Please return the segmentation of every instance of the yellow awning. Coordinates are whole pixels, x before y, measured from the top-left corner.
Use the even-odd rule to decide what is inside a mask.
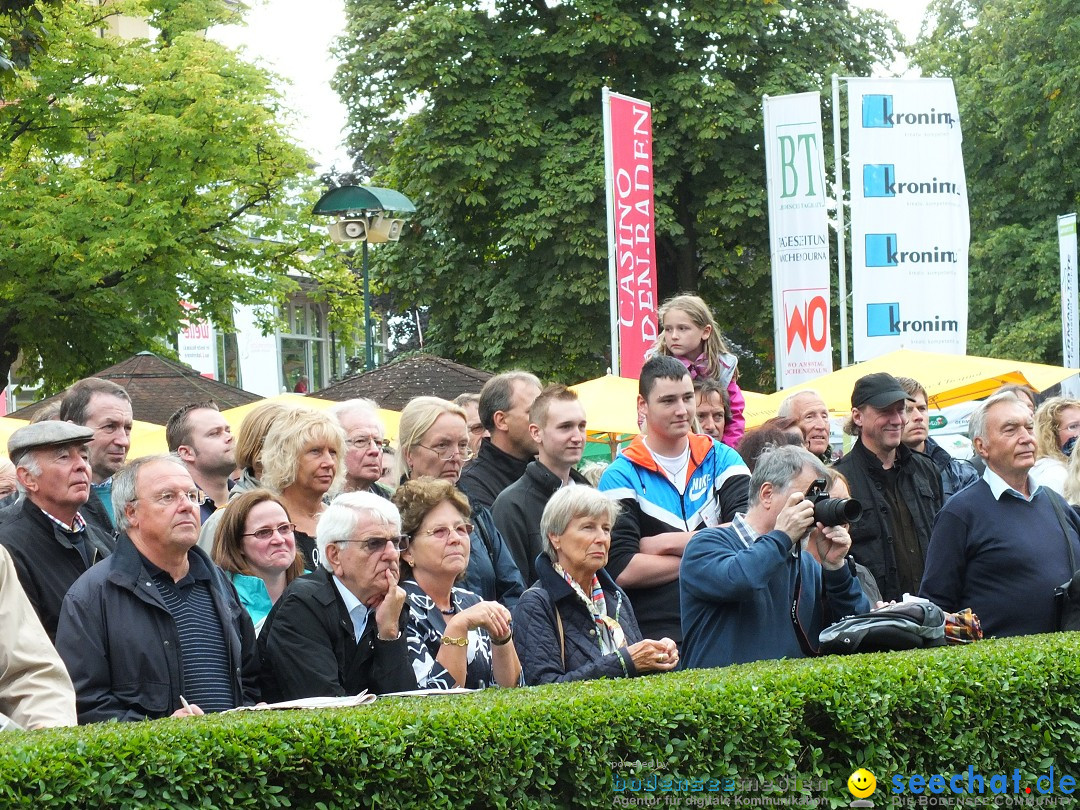
[[[938,408],[988,396],[1003,384],[1012,383],[1028,385],[1037,391],[1041,391],[1077,373],[1075,369],[1019,361],[906,350],[898,350],[868,361],[862,362],[748,403],[746,411],[747,427],[757,426],[776,415],[782,400],[799,390],[812,389],[820,393],[833,414],[849,414],[851,392],[857,379],[867,374],[884,371],[894,375],[914,378],[927,390],[930,408]]]
[[[28,425],[30,421],[8,417],[0,417],[0,454],[7,456],[7,443],[12,433],[20,428]]]

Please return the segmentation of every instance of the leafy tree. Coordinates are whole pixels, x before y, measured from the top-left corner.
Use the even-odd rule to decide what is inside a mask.
[[[46,52],[31,54],[28,69],[17,71],[6,87],[9,103],[0,108],[0,372],[3,378],[21,350],[24,376],[40,375],[50,391],[176,332],[184,315],[180,300],[188,300],[219,324],[230,324],[233,303],[272,304],[294,287],[287,271],[309,269],[332,287],[336,281],[352,290],[352,278],[333,276],[331,257],[306,264],[301,253],[324,244],[326,236],[308,233],[310,200],[299,183],[307,171],[305,154],[285,137],[280,124],[283,111],[268,74],[239,60],[230,50],[205,37],[204,28],[220,20],[221,0],[155,0],[142,4],[118,0],[100,5],[70,1],[44,11],[45,26],[55,33]],[[147,16],[159,35],[152,41],[124,41],[99,35],[109,13]]]
[[[440,353],[486,368],[522,366],[547,376],[573,380],[601,373],[609,363],[607,269],[601,94],[602,86],[651,101],[653,111],[659,292],[664,297],[682,290],[698,290],[711,302],[727,335],[754,355],[743,362],[744,375],[754,387],[763,368],[771,379],[772,336],[761,96],[827,88],[831,72],[864,73],[895,50],[897,33],[879,14],[849,9],[846,0],[674,0],[649,4],[632,0],[415,0],[390,4],[371,0],[347,0],[348,29],[338,48],[342,62],[335,83],[349,110],[350,135],[358,169],[373,174],[373,183],[400,189],[418,204],[410,231],[395,251],[373,251],[378,277],[404,307],[428,307],[432,317],[425,344]]]
[[[31,53],[44,51],[49,32],[44,25],[44,14],[41,7],[49,5],[56,6],[65,0],[0,0],[0,17],[5,18],[5,34],[0,39],[0,75],[11,73],[15,67],[27,67]]]
[[[1080,78],[1080,21],[1074,4],[1063,0],[936,0],[931,5],[913,58],[926,75],[952,76],[956,90],[964,135],[964,157],[971,215],[969,350],[977,354],[1058,363],[1062,360],[1056,215],[1076,211],[1080,197],[1074,157],[1080,152],[1080,121],[1076,117],[1077,89]]]

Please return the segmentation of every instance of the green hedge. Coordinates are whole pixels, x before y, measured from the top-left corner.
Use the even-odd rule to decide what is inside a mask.
[[[1060,634],[925,651],[756,664],[635,679],[484,692],[466,696],[383,700],[362,709],[258,713],[0,735],[0,807],[254,807],[382,808],[539,807],[610,807],[656,796],[667,806],[696,806],[711,800],[733,804],[753,796],[797,796],[791,780],[802,779],[801,794],[833,808],[850,803],[845,780],[856,767],[865,766],[880,780],[875,805],[886,808],[891,774],[958,773],[970,766],[986,775],[1020,770],[1029,785],[1053,764],[1057,773],[1080,775],[1080,634]],[[737,781],[737,793],[687,793],[613,792],[613,779],[647,778],[650,774],[687,779],[763,780],[787,791],[773,794]]]

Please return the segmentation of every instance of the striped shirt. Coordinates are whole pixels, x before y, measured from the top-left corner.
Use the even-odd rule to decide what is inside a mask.
[[[211,574],[202,559],[194,554],[189,554],[189,571],[180,581],[174,582],[171,575],[143,559],[165,605],[173,619],[178,633],[181,658],[182,680],[181,693],[188,702],[198,706],[207,713],[234,708],[233,683],[227,643],[221,620],[216,610],[211,592]]]

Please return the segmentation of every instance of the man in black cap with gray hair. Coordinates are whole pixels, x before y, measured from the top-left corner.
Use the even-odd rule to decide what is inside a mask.
[[[0,514],[0,542],[10,553],[20,582],[51,640],[55,638],[58,618],[63,599],[73,582],[97,561],[109,555],[115,546],[112,537],[88,523],[80,512],[89,497],[92,473],[88,458],[87,444],[95,436],[92,429],[68,422],[44,421],[18,429],[8,439],[8,455],[15,466],[18,485],[26,497]]]
[[[906,402],[911,398],[894,377],[887,373],[873,373],[857,380],[851,397],[852,413],[845,430],[857,438],[851,450],[834,466],[849,480],[851,496],[862,503],[862,517],[850,527],[852,556],[872,571],[885,600],[900,599],[904,593],[917,594],[923,573],[926,553],[935,518],[943,503],[942,485],[935,465],[930,459],[907,448],[902,442]]]

